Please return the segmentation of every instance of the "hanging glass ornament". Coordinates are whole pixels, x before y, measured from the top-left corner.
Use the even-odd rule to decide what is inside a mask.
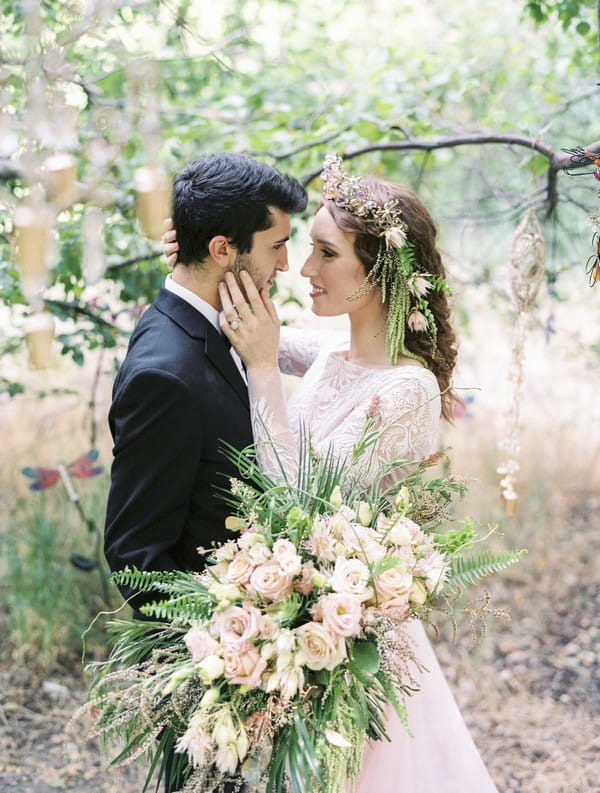
[[[149,165],[137,169],[134,174],[134,185],[136,192],[136,205],[137,215],[144,233],[153,240],[160,240],[164,232],[164,220],[170,216],[170,191],[168,182],[165,174],[158,166]]]
[[[41,300],[41,293],[48,285],[50,274],[47,264],[51,248],[50,241],[51,216],[47,208],[42,205],[21,205],[15,209],[13,219],[16,235],[16,257],[20,275],[22,290],[27,299],[32,305]]]
[[[62,152],[49,156],[45,161],[43,167],[47,177],[48,196],[58,209],[63,209],[69,206],[74,202],[77,195],[76,170],[76,160],[70,153]]]

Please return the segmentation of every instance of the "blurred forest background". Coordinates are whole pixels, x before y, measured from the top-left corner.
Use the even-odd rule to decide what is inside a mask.
[[[356,175],[370,172],[408,185],[420,195],[437,219],[462,344],[456,384],[464,390],[464,408],[439,440],[453,458],[453,470],[474,480],[459,513],[500,527],[500,545],[529,548],[527,559],[489,584],[491,606],[509,610],[511,623],[489,618],[487,637],[473,649],[467,617],[460,614],[458,636],[442,635],[437,652],[501,793],[600,792],[600,574],[594,561],[600,549],[600,284],[590,290],[585,265],[597,249],[589,216],[600,210],[593,165],[564,173],[574,147],[600,151],[598,9],[594,0],[429,0],[417,4],[402,0],[138,0],[0,0],[0,504],[0,791],[140,791],[136,770],[105,771],[98,747],[62,731],[85,692],[81,658],[84,631],[86,660],[102,657],[107,645],[103,617],[88,627],[98,612],[119,608],[120,599],[108,577],[100,548],[111,455],[107,417],[111,386],[132,329],[167,273],[153,216],[164,205],[164,186],[188,161],[223,148],[251,154],[302,180],[311,195],[306,216],[296,220],[290,248],[291,272],[279,279],[277,300],[286,323],[326,327],[309,315],[306,288],[297,274],[308,246],[307,228],[318,201],[322,158],[330,150],[343,154]],[[545,244],[542,285],[527,315],[523,383],[515,383],[511,341],[518,310],[511,287],[511,252],[516,228],[531,207],[536,213]],[[512,518],[502,510],[496,471],[514,397],[519,408],[517,510]]]

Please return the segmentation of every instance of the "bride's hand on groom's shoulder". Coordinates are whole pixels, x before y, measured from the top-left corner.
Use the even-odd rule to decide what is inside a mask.
[[[223,331],[240,356],[247,368],[276,368],[278,364],[278,352],[280,329],[280,321],[275,308],[268,294],[268,289],[264,287],[259,291],[246,271],[242,271],[239,276],[239,283],[233,273],[226,273],[224,281],[219,284],[219,292],[223,309],[219,316],[220,325]]]

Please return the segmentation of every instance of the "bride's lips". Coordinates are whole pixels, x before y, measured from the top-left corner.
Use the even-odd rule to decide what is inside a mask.
[[[310,297],[312,298],[316,298],[325,294],[326,294],[326,290],[322,289],[322,288],[315,285],[311,285]]]

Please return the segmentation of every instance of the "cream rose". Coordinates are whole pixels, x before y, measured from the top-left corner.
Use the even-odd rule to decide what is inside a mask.
[[[298,627],[295,632],[300,650],[304,657],[306,666],[313,670],[327,669],[331,670],[343,662],[346,656],[345,638],[331,634],[323,624],[311,622]]]
[[[266,600],[275,601],[283,598],[292,592],[292,578],[284,574],[276,561],[271,560],[258,566],[251,575],[250,584],[253,589]]]
[[[329,581],[329,584],[334,591],[356,596],[363,600],[371,596],[372,591],[368,586],[369,570],[366,564],[357,559],[347,559],[343,557],[338,557],[335,564],[334,572]]]
[[[375,578],[374,583],[375,593],[372,600],[378,609],[388,612],[395,612],[396,619],[403,619],[408,615],[409,605],[409,596],[413,580],[412,575],[399,566],[388,570]]]
[[[257,648],[253,647],[243,650],[237,647],[231,646],[226,646],[223,651],[224,671],[224,675],[231,683],[236,684],[245,685],[249,688],[256,688],[260,683],[261,676],[267,665],[267,661],[262,657]]]
[[[345,637],[353,636],[359,633],[362,611],[361,602],[358,597],[347,594],[331,594],[322,598],[320,612],[323,625],[334,634]]]
[[[228,565],[226,576],[228,581],[234,584],[246,584],[249,580],[252,573],[256,565],[249,553],[243,550],[238,552]]]
[[[242,606],[232,606],[214,617],[211,626],[211,632],[219,637],[222,644],[242,649],[252,639],[258,636],[260,629],[261,611],[255,607],[243,602]]]
[[[192,627],[184,636],[184,641],[194,660],[200,660],[211,654],[215,653],[218,645],[216,641],[211,637],[207,631],[198,627]]]

